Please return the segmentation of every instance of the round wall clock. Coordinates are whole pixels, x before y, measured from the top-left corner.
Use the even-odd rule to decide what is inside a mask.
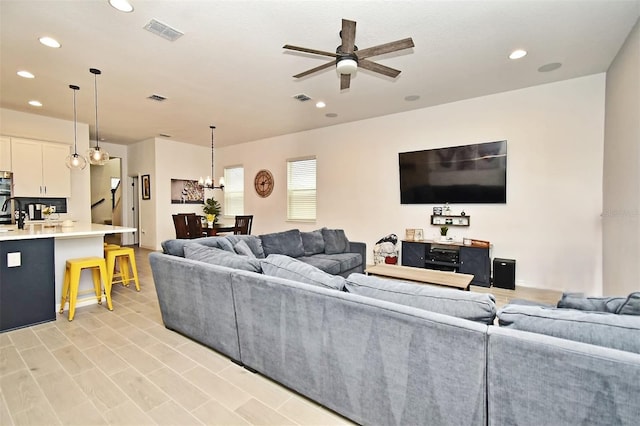
[[[258,172],[255,177],[254,182],[254,186],[257,194],[264,198],[269,196],[272,192],[274,187],[274,180],[272,174],[267,170],[262,169]]]

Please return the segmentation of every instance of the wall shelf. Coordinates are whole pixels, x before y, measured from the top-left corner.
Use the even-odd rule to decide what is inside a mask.
[[[470,226],[470,216],[435,215],[431,215],[431,224],[438,226]]]

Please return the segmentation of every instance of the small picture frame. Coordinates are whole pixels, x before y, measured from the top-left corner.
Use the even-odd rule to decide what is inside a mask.
[[[142,199],[145,200],[150,200],[151,198],[151,191],[150,176],[151,175],[147,174],[141,176],[142,186]]]
[[[414,241],[415,239],[415,229],[413,229],[407,228],[405,232],[405,239],[408,241]]]
[[[416,241],[420,241],[424,240],[424,234],[423,229],[414,229],[414,240]]]

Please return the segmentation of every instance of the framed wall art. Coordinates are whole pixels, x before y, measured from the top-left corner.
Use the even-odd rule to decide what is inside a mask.
[[[204,204],[204,188],[199,185],[197,180],[171,179],[171,204]]]
[[[145,200],[150,200],[151,198],[151,192],[150,175],[146,174],[147,175],[142,175],[141,180],[142,178],[142,199]]]

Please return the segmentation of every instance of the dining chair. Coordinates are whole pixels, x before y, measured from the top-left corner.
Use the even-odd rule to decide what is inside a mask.
[[[188,227],[187,225],[186,216],[182,214],[174,214],[172,215],[177,239],[188,239],[189,237]]]
[[[253,218],[253,215],[245,215],[241,216],[235,216],[235,226],[234,235],[250,235]]]
[[[189,238],[199,238],[207,235],[207,233],[203,230],[202,225],[202,216],[198,216],[194,214],[194,215],[186,215],[189,234]]]

